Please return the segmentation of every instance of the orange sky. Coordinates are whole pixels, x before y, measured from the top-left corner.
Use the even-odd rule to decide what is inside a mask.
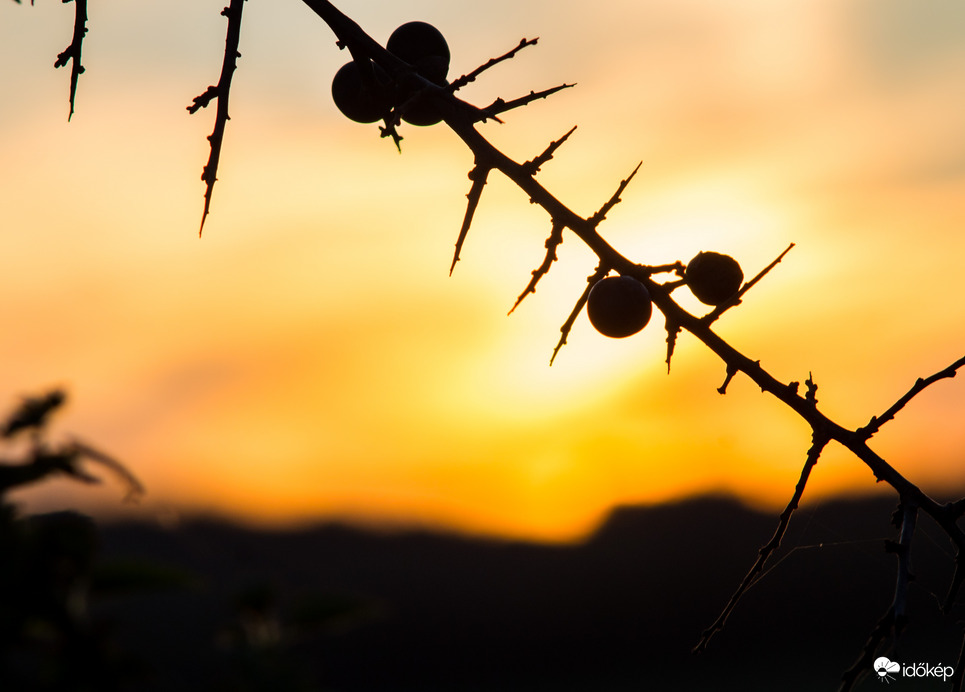
[[[73,7],[59,3],[0,3],[0,325],[0,401],[62,383],[73,399],[56,430],[77,434],[127,462],[149,489],[139,511],[160,517],[202,511],[273,523],[328,517],[440,525],[475,532],[559,540],[585,534],[617,503],[661,501],[707,491],[734,492],[755,503],[782,504],[792,491],[810,438],[805,424],[739,377],[721,398],[722,366],[692,338],[681,337],[671,375],[665,374],[662,318],[630,340],[606,340],[582,316],[552,368],[547,365],[561,325],[596,263],[570,235],[552,272],[510,318],[505,314],[542,258],[548,219],[505,180],[489,184],[456,272],[447,272],[463,211],[472,156],[445,127],[405,129],[402,156],[376,129],[344,120],[329,99],[330,78],[344,61],[327,28],[299,2],[248,1],[221,170],[203,240],[197,237],[212,111],[189,116],[184,107],[218,76],[224,39],[223,3],[178,2],[92,5],[75,116],[66,123],[69,72],[51,66],[69,41]],[[644,165],[600,231],[628,257],[649,264],[688,260],[701,249],[727,252],[752,275],[793,241],[797,248],[718,327],[727,339],[782,380],[817,379],[821,408],[845,426],[862,425],[922,377],[945,366],[965,352],[965,6],[955,0],[653,0],[589,3],[357,2],[342,6],[380,42],[405,20],[430,20],[448,36],[457,75],[533,35],[541,41],[467,88],[463,97],[480,104],[569,81],[579,85],[484,127],[484,134],[517,160],[529,159],[575,124],[580,128],[539,176],[555,195],[583,215],[594,212],[641,159]],[[956,379],[935,385],[876,438],[876,449],[936,496],[965,484],[965,387]],[[839,450],[830,449],[813,475],[806,498],[874,489],[872,474]],[[56,485],[18,496],[29,507],[74,506],[110,514],[119,510],[120,489]]]

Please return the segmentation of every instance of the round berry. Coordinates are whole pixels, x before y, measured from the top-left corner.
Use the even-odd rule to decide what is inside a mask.
[[[738,262],[730,256],[715,252],[699,252],[688,264],[685,271],[684,279],[694,296],[707,305],[718,306],[728,301],[736,295],[743,282],[743,272]]]
[[[430,24],[420,21],[412,21],[398,27],[390,36],[386,44],[386,49],[413,67],[424,77],[435,83],[440,83],[447,77],[450,59],[450,51],[446,40],[440,31]]]
[[[420,93],[423,89],[423,82],[418,84],[404,85],[400,92],[399,106],[404,106],[401,115],[402,120],[409,124],[419,126],[429,126],[437,124],[442,121],[443,116],[438,104],[438,100],[428,93]],[[445,86],[448,82],[444,79],[436,83],[440,86]]]
[[[412,66],[420,76],[439,86],[446,86],[450,59],[450,50],[442,33],[432,25],[422,21],[414,21],[402,25],[395,30],[389,38],[386,45],[387,50]],[[439,123],[443,118],[436,102],[431,96],[418,94],[423,88],[424,82],[415,79],[401,85],[398,91],[397,103],[405,106],[402,115],[402,120],[410,124],[420,126],[430,126]]]
[[[340,68],[335,75],[332,85],[332,96],[336,106],[345,116],[354,121],[362,123],[373,123],[383,118],[390,110],[385,93],[388,78],[384,71],[372,62],[367,63],[372,69],[371,80],[364,80],[359,65],[353,61]]]
[[[626,276],[611,276],[603,279],[594,284],[587,299],[587,309],[589,320],[596,330],[607,337],[622,338],[630,336],[642,330],[648,323],[652,314],[652,305],[650,295],[646,287],[636,279]]]

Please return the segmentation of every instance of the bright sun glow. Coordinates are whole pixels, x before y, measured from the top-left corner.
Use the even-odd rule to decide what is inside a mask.
[[[197,239],[211,108],[189,116],[184,107],[217,76],[225,34],[218,8],[180,0],[157,7],[104,7],[90,26],[75,116],[66,123],[68,74],[49,67],[67,37],[69,14],[58,4],[0,4],[0,62],[15,66],[0,77],[0,220],[2,405],[56,383],[69,389],[71,404],[56,428],[96,442],[131,466],[147,486],[143,515],[214,512],[251,522],[291,523],[327,519],[441,526],[457,530],[551,540],[579,539],[620,503],[656,503],[705,492],[729,492],[755,504],[778,506],[790,496],[809,442],[807,426],[739,377],[721,397],[724,367],[692,338],[682,334],[668,375],[663,317],[627,340],[605,339],[580,315],[551,368],[560,330],[596,265],[595,256],[568,234],[553,269],[512,315],[506,315],[543,257],[550,220],[504,179],[489,183],[453,276],[448,270],[470,183],[471,153],[445,127],[403,129],[402,154],[376,128],[346,121],[330,101],[331,76],[345,60],[327,29],[302,7],[252,4],[244,31],[224,149],[204,238]],[[625,255],[644,264],[685,262],[704,249],[737,257],[748,279],[794,242],[794,250],[716,326],[723,337],[785,382],[815,376],[821,408],[844,425],[858,426],[885,409],[915,381],[960,357],[965,337],[965,274],[960,271],[965,225],[965,42],[927,41],[927,15],[914,35],[877,3],[794,0],[783,3],[628,2],[580,6],[562,14],[547,0],[478,8],[430,1],[359,9],[355,18],[379,40],[413,15],[436,23],[450,38],[454,71],[466,71],[532,35],[541,41],[465,88],[465,99],[482,104],[565,82],[578,84],[481,130],[517,161],[530,159],[575,124],[580,128],[540,171],[540,181],[580,215],[596,211],[639,161],[640,171],[599,229]],[[876,438],[877,449],[939,496],[965,484],[961,458],[965,388],[951,380],[935,387]],[[875,490],[874,478],[853,459],[829,453],[813,475],[806,500]],[[31,507],[78,506],[105,514],[122,512],[112,485],[97,490],[60,486],[18,496]],[[680,304],[697,312],[707,309],[679,288]],[[127,40],[132,26],[143,28],[141,43]]]

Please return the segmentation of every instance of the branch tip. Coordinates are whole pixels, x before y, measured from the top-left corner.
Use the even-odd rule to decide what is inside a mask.
[[[469,73],[456,79],[448,85],[447,90],[452,93],[472,82],[483,72],[506,60],[513,58],[515,54],[528,46],[537,45],[538,37],[535,39],[521,39],[517,45],[505,54],[489,60]]]
[[[578,127],[574,126],[558,140],[551,142],[543,152],[532,160],[522,165],[528,171],[530,175],[535,175],[539,170],[541,166],[551,160],[556,151],[573,133]]]
[[[626,179],[622,180],[614,194],[611,197],[601,208],[601,209],[588,219],[588,223],[593,226],[597,225],[605,219],[606,215],[615,205],[621,201],[620,196],[641,167],[642,162],[641,160]]]
[[[550,234],[545,243],[546,253],[542,262],[539,267],[531,272],[532,276],[524,290],[518,297],[508,314],[512,314],[514,311],[528,294],[535,293],[537,283],[549,270],[553,262],[557,259],[556,250],[559,245],[563,242],[563,233],[564,227],[561,223],[554,222],[552,226]]]
[[[527,105],[534,101],[545,98],[562,90],[575,86],[575,84],[565,84],[564,84],[537,92],[532,91],[527,95],[510,101],[506,101],[501,98],[497,98],[493,103],[486,107],[479,109],[477,116],[477,121],[481,121],[489,118],[494,118],[501,113],[520,107]]]
[[[467,175],[472,181],[471,189],[467,195],[468,201],[466,212],[455,244],[455,249],[449,272],[450,277],[460,257],[461,250],[467,235],[477,208],[490,171],[489,167],[482,167],[477,164]]]
[[[87,12],[87,0],[75,0],[75,17],[71,42],[65,50],[58,55],[53,67],[58,68],[66,65],[68,61],[71,62],[71,70],[69,100],[70,110],[69,108],[68,123],[75,111],[75,101],[77,85],[79,77],[85,70],[81,63],[82,57],[83,41],[87,31],[86,23],[88,19]]]
[[[550,362],[551,367],[558,353],[565,344],[568,336],[578,316],[584,307],[590,291],[595,283],[606,276],[611,269],[601,263],[593,274],[587,277],[587,284],[583,292],[577,301],[569,316],[560,329],[561,333],[561,337],[553,351]]]
[[[222,149],[226,124],[229,119],[228,108],[232,76],[237,66],[237,59],[240,55],[238,50],[244,0],[230,0],[230,5],[224,8],[221,13],[228,21],[222,70],[217,86],[211,86],[187,108],[190,114],[209,104],[213,98],[217,98],[217,108],[214,129],[208,139],[210,143],[210,151],[208,161],[203,170],[202,179],[206,185],[204,196],[204,206],[199,231],[200,238],[208,215]]]

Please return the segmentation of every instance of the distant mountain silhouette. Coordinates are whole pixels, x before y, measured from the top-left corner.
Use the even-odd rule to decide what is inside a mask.
[[[289,623],[286,653],[326,691],[471,691],[835,690],[842,671],[856,659],[870,629],[891,602],[896,560],[884,552],[884,540],[895,537],[889,521],[895,500],[865,499],[802,508],[793,520],[775,568],[749,592],[725,628],[699,657],[689,653],[703,631],[715,618],[775,527],[777,516],[750,511],[729,498],[707,497],[671,505],[621,508],[587,542],[569,547],[467,538],[424,531],[377,533],[335,524],[285,532],[244,529],[215,521],[193,521],[176,530],[133,524],[104,526],[102,561],[143,558],[195,574],[196,587],[104,599],[98,613],[113,620],[123,645],[137,649],[156,671],[159,689],[208,690],[219,673],[219,642],[241,594],[273,593],[283,626]],[[950,576],[949,545],[940,538],[917,541],[910,625],[892,660],[955,664],[961,643],[954,617],[941,619],[934,594],[942,595]],[[331,616],[313,631],[298,627],[308,602]],[[870,676],[857,689],[877,689]]]

